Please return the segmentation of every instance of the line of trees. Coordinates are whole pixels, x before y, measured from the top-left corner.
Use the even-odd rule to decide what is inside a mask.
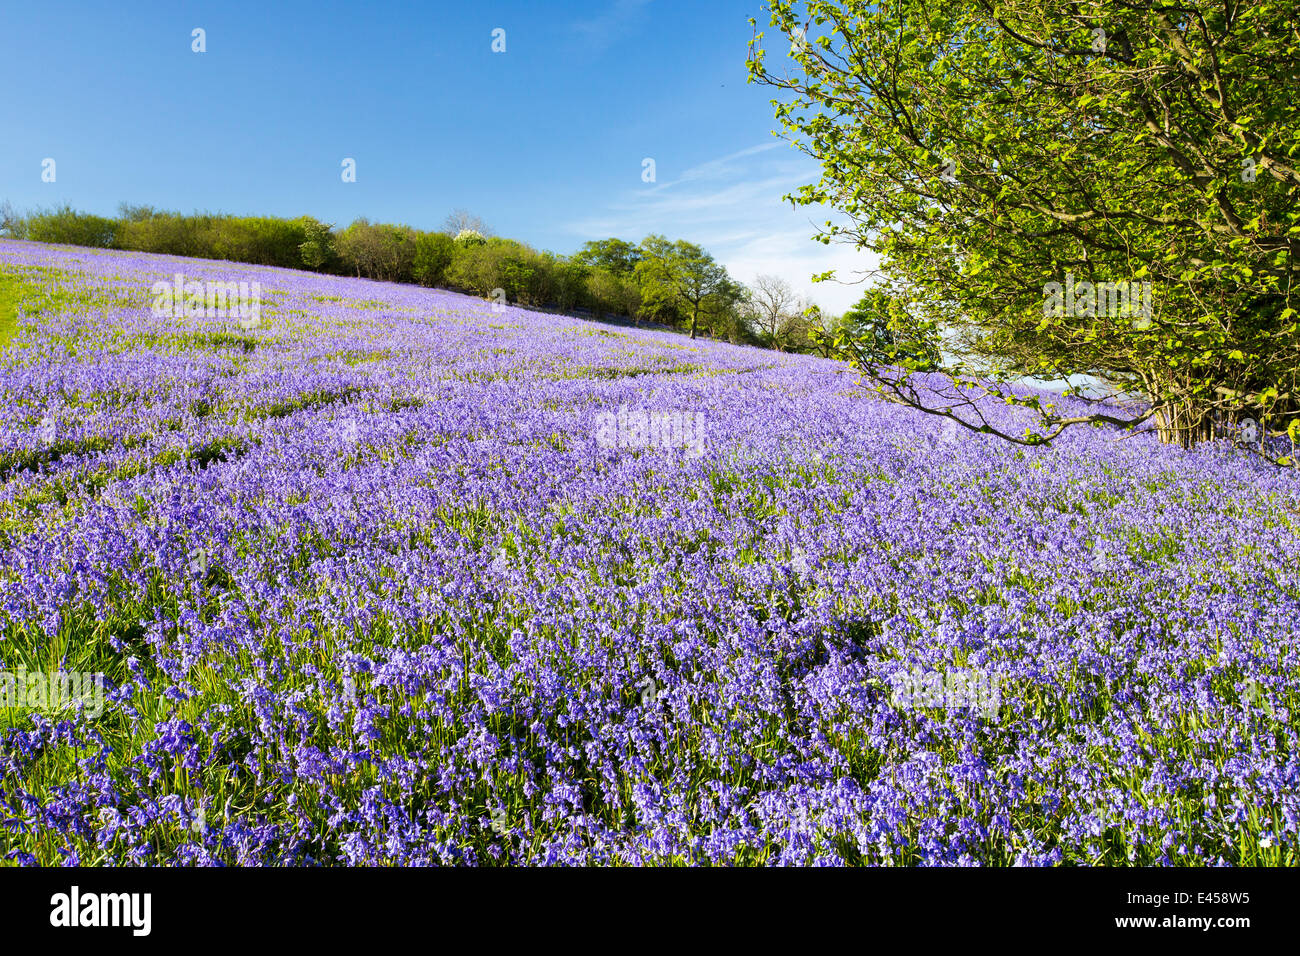
[[[93,215],[66,207],[19,215],[7,203],[0,211],[0,231],[11,237],[45,242],[226,260],[454,289],[486,297],[503,296],[510,303],[658,323],[681,329],[693,338],[700,335],[788,351],[824,351],[818,335],[835,324],[776,276],[760,275],[751,288],[738,281],[700,245],[652,234],[638,243],[612,238],[588,242],[572,256],[559,255],[496,235],[478,218],[463,210],[452,211],[439,231],[422,231],[403,224],[376,223],[362,217],[341,229],[312,218],[243,217],[202,213],[189,215],[123,204],[116,219]]]

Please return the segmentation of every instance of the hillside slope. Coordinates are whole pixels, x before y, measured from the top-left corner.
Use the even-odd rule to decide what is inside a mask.
[[[852,863],[1299,863],[1300,481],[1210,445],[1191,453],[1091,431],[1033,451],[942,428],[935,420],[872,400],[835,363],[506,308],[451,293],[266,268],[0,241],[0,269],[47,287],[0,358],[0,658],[9,672],[107,674],[103,708],[0,707],[0,853],[19,863],[847,862]],[[153,282],[184,277],[261,283],[261,319],[152,317]]]

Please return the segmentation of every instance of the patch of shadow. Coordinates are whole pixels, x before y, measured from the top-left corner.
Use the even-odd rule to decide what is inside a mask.
[[[94,436],[83,439],[54,442],[41,448],[18,449],[0,454],[0,481],[6,480],[13,475],[28,470],[35,471],[44,465],[50,464],[70,455],[88,454],[107,450],[113,446],[113,440],[104,436]]]
[[[349,387],[342,389],[320,389],[267,405],[250,409],[245,412],[245,417],[250,419],[283,418],[305,409],[319,408],[346,401],[359,394],[361,390],[355,387]]]

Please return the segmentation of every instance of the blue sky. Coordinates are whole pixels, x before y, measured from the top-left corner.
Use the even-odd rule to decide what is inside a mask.
[[[111,215],[122,200],[170,209],[293,216],[307,214],[342,225],[359,216],[435,229],[455,206],[479,214],[497,233],[567,254],[589,239],[613,235],[638,240],[650,231],[701,243],[744,282],[761,272],[776,272],[826,308],[840,312],[859,296],[859,287],[809,282],[811,273],[837,267],[844,278],[866,267],[865,253],[811,241],[812,225],[829,214],[784,204],[780,197],[817,176],[816,164],[776,137],[770,90],[744,81],[750,16],[766,23],[758,0],[615,0],[431,3],[362,2],[76,3],[6,3],[0,26],[0,196],[21,209],[62,204]],[[41,182],[42,160],[56,161],[56,182]],[[342,182],[341,162],[356,160],[356,183]],[[492,52],[492,30],[505,29],[505,53]],[[656,182],[642,181],[643,158],[655,159]],[[192,51],[194,28],[205,30],[206,53]]]

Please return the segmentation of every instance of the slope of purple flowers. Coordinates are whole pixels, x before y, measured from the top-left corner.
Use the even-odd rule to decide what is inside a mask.
[[[873,400],[835,363],[505,308],[440,291],[231,264],[0,241],[0,267],[45,285],[0,362],[0,659],[5,667],[106,673],[112,684],[103,712],[0,710],[0,858],[36,864],[840,863],[893,864],[1296,864],[1300,814],[1297,677],[1300,672],[1300,480],[1220,446],[1187,452],[1101,431],[1071,433],[1047,450],[1027,450],[974,434],[945,435],[938,420]],[[179,271],[191,278],[261,282],[264,322],[250,330],[222,318],[152,318],[150,285]],[[621,408],[703,416],[702,452],[598,441],[597,418]],[[990,674],[1001,689],[996,708],[899,701],[901,675]]]

